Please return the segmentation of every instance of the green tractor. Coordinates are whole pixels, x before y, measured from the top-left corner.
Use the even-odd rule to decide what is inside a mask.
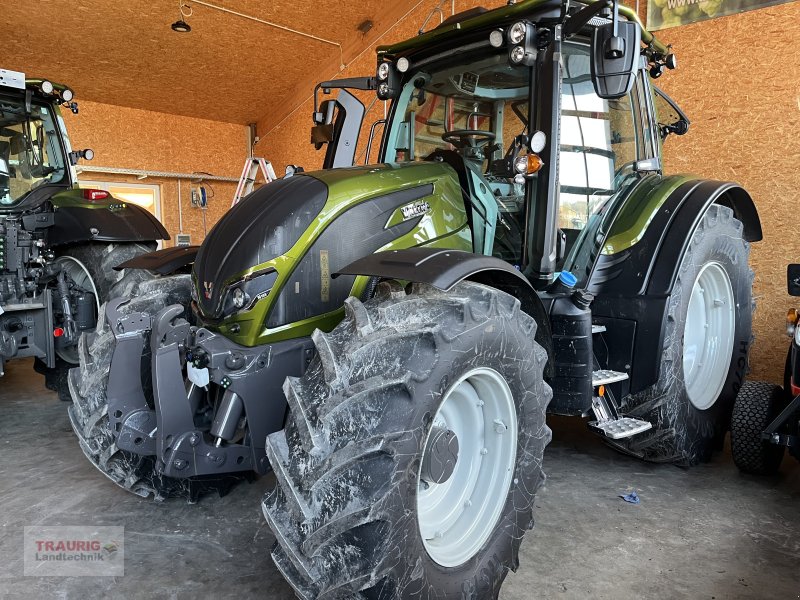
[[[301,598],[496,598],[507,571],[517,569],[521,538],[533,525],[534,495],[544,480],[542,454],[551,437],[545,413],[591,417],[588,425],[617,449],[643,459],[691,465],[707,458],[728,429],[732,402],[745,373],[751,334],[749,242],[761,239],[760,221],[750,195],[736,184],[662,174],[661,143],[669,133],[685,134],[689,120],[650,80],[676,64],[667,48],[642,27],[633,11],[610,2],[528,0],[490,11],[470,10],[415,38],[379,48],[376,76],[322,82],[317,91],[341,90],[315,108],[312,142],[327,147],[323,171],[288,168],[286,177],[259,188],[223,216],[200,247],[155,253],[124,264],[151,272],[128,296],[108,302],[98,331],[81,338],[81,367],[70,372],[72,423],[88,458],[117,484],[144,497],[197,496],[212,489],[224,493],[234,481],[273,470],[274,486],[262,503],[275,539],[274,562]],[[365,108],[347,89],[372,90],[390,105],[380,144],[380,164],[352,166]],[[192,275],[169,275],[192,262]]]
[[[107,191],[78,188],[75,166],[80,158],[93,158],[92,150],[72,150],[60,109],[65,108],[77,114],[78,108],[71,88],[42,79],[26,79],[23,73],[0,69],[0,377],[4,372],[4,363],[17,358],[35,357],[34,368],[45,375],[46,386],[58,392],[62,400],[71,400],[67,384],[67,371],[78,364],[78,339],[82,333],[95,329],[101,303],[127,292],[132,279],[121,286],[116,285],[125,274],[113,270],[113,266],[139,255],[155,250],[158,239],[169,239],[169,235],[158,221],[143,209],[111,197]]]

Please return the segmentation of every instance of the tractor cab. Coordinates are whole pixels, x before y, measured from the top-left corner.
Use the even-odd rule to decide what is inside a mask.
[[[654,103],[647,72],[676,64],[670,53],[646,31],[649,47],[641,51],[642,32],[632,12],[601,1],[568,7],[553,1],[525,2],[525,12],[514,6],[503,9],[508,17],[493,30],[482,27],[474,11],[450,19],[426,35],[437,43],[415,44],[413,40],[379,48],[376,77],[323,82],[317,89],[346,88],[375,89],[379,99],[391,101],[388,120],[375,123],[370,130],[369,149],[378,124],[384,124],[379,160],[384,163],[445,162],[457,172],[473,234],[473,252],[501,258],[522,271],[540,288],[548,286],[562,269],[573,271],[585,284],[606,215],[614,213],[632,185],[646,173],[661,173],[659,131],[652,116]],[[343,90],[337,100],[328,100],[326,110],[315,110],[316,131],[329,124],[328,140],[339,147],[328,147],[325,167],[338,166],[355,156],[355,142],[341,131],[358,132],[364,110],[352,110],[354,96]]]

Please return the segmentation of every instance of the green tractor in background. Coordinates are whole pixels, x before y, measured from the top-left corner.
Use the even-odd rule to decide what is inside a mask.
[[[44,374],[47,387],[56,391],[63,400],[71,400],[67,384],[67,371],[78,364],[78,339],[83,332],[93,330],[97,322],[100,305],[109,298],[128,293],[129,289],[115,285],[125,274],[112,270],[115,265],[155,249],[158,240],[169,239],[168,233],[156,219],[141,208],[113,198],[106,191],[78,188],[75,166],[80,158],[93,158],[92,150],[72,151],[60,108],[78,112],[71,88],[42,79],[26,79],[23,73],[0,69],[0,377],[6,362],[16,358],[35,357],[35,369]]]
[[[760,220],[749,194],[736,184],[662,174],[661,145],[668,133],[685,134],[689,123],[677,107],[649,81],[676,63],[667,48],[642,27],[632,10],[607,2],[528,0],[490,11],[470,10],[417,37],[378,49],[377,76],[323,82],[317,89],[342,91],[315,109],[312,142],[327,145],[324,171],[287,170],[287,176],[255,191],[224,216],[199,248],[165,250],[124,263],[128,273],[147,268],[152,278],[136,283],[129,296],[109,301],[97,331],[81,338],[81,366],[70,373],[72,423],[87,457],[117,484],[144,497],[197,496],[209,490],[226,491],[235,480],[274,471],[274,484],[262,508],[277,540],[272,555],[277,566],[301,598],[495,598],[508,571],[517,569],[521,538],[533,525],[534,495],[543,481],[542,456],[551,435],[545,413],[593,417],[588,425],[617,449],[642,459],[691,465],[706,459],[728,430],[732,402],[747,370],[752,311],[749,242],[761,239]],[[373,90],[391,105],[381,140],[379,165],[352,166],[365,108],[347,89]],[[169,274],[193,261],[192,276]]]

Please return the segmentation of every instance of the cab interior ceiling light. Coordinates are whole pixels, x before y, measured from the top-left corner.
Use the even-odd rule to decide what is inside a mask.
[[[197,5],[252,21],[310,39],[329,45],[337,47],[340,55],[340,69],[345,68],[343,53],[343,49],[341,43],[324,38],[305,32],[234,10],[201,0],[191,0],[192,5]],[[172,29],[176,31],[187,32],[192,28],[182,19],[192,15],[192,7],[187,4],[180,3],[181,11],[181,20],[172,24]],[[186,29],[179,29],[175,27],[182,25]],[[188,14],[184,11],[188,9]]]

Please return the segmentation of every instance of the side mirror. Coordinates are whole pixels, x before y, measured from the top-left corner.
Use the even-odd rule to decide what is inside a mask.
[[[641,32],[639,27],[636,23],[627,21],[619,21],[600,25],[594,29],[592,35],[591,72],[592,81],[597,95],[604,99],[614,99],[622,97],[630,92],[637,74],[641,40]]]
[[[665,93],[657,87],[653,86],[656,113],[661,137],[663,141],[670,133],[678,135],[683,135],[687,133],[689,129],[690,121],[673,100]]]
[[[800,296],[800,264],[789,264],[787,267],[787,284],[788,294],[796,297]]]

